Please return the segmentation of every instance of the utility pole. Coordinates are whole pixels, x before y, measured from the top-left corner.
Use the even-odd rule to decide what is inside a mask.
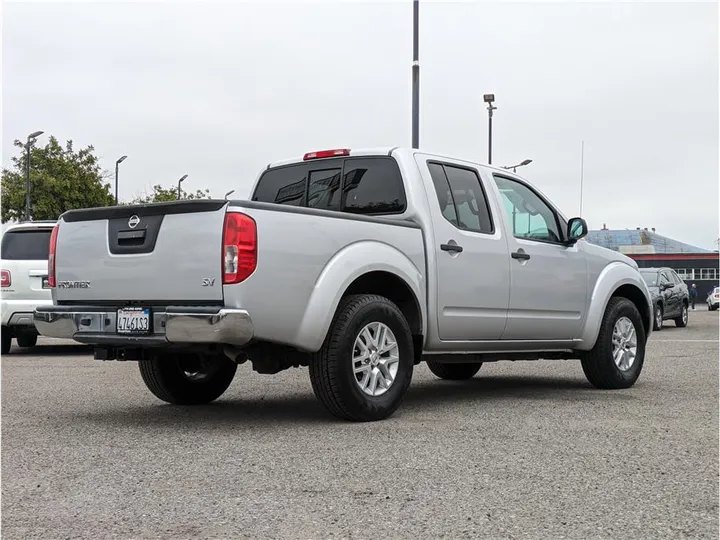
[[[488,164],[492,164],[492,123],[493,111],[497,109],[493,104],[495,98],[494,94],[485,94],[483,97],[484,102],[488,104],[488,125],[489,129],[488,138]]]
[[[412,75],[412,146],[415,150],[419,148],[419,79],[420,75],[419,56],[419,0],[413,0],[413,52]]]
[[[30,165],[31,157],[31,148],[37,137],[44,133],[43,131],[37,131],[28,135],[26,145],[26,180],[25,213],[24,217],[25,221],[29,221],[31,212],[31,184],[30,179],[31,163]]]

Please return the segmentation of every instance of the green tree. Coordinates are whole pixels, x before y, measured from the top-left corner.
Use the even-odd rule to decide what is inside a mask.
[[[45,147],[32,147],[31,152],[31,170],[30,177],[31,191],[31,220],[55,220],[64,212],[72,209],[98,207],[114,204],[110,183],[106,182],[110,174],[103,171],[95,154],[93,146],[88,146],[78,151],[74,150],[72,141],[68,140],[63,148],[55,137],[51,136]],[[11,158],[12,166],[8,169],[3,169],[1,182],[2,222],[24,219],[26,188],[26,151],[24,143],[15,139],[14,144],[20,151],[20,155]]]
[[[135,197],[132,201],[133,204],[140,204],[173,201],[177,200],[177,185],[166,189],[159,184],[157,184],[152,187],[153,190],[151,194],[147,194]],[[194,193],[181,189],[181,200],[198,199],[209,199],[211,198],[209,190],[198,190]]]

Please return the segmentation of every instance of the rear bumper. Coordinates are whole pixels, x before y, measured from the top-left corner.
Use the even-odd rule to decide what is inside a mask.
[[[152,310],[152,333],[145,336],[123,335],[116,332],[117,309],[113,307],[55,306],[56,305],[38,307],[34,313],[34,324],[40,334],[48,337],[72,339],[78,342],[95,345],[107,345],[140,347],[145,346],[161,346],[165,344],[213,344],[241,346],[252,340],[254,330],[250,316],[245,310],[210,307],[191,307],[175,306]]]
[[[4,299],[0,302],[1,322],[3,326],[14,326],[33,327],[33,314],[37,307],[52,306],[52,299],[48,298],[47,300],[8,300]]]

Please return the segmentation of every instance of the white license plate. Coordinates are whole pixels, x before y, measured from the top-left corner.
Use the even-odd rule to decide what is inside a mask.
[[[118,334],[138,334],[142,335],[150,333],[150,318],[151,316],[149,308],[125,308],[117,310],[117,316],[116,329]]]

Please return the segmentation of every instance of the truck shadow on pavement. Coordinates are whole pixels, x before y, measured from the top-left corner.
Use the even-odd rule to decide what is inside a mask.
[[[92,359],[93,351],[92,346],[79,344],[41,345],[30,348],[26,348],[12,347],[10,351],[7,355],[3,355],[3,358],[9,360],[15,357],[44,356],[90,356]]]
[[[360,425],[339,420],[329,415],[310,392],[269,398],[251,399],[228,397],[207,405],[197,406],[176,406],[158,402],[150,405],[106,409],[73,415],[74,420],[84,419],[106,425],[123,426],[152,425],[158,427],[211,429],[216,428],[267,428],[285,423]],[[401,407],[390,420],[406,419],[418,412],[429,412],[438,406],[456,408],[458,415],[481,402],[486,411],[488,405],[498,404],[507,400],[522,401],[550,400],[593,402],[614,402],[632,400],[633,396],[621,391],[607,392],[593,389],[587,382],[581,380],[540,377],[501,377],[474,378],[468,381],[420,381],[411,385]]]

